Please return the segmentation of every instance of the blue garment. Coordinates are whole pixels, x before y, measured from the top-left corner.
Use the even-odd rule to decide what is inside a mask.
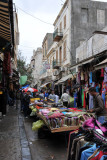
[[[97,149],[96,145],[95,143],[92,147],[85,150],[81,153],[81,157],[80,160],[86,160],[93,154],[96,149]]]
[[[102,98],[104,102],[104,106],[105,104],[105,95],[106,91],[105,87],[102,91]]]
[[[96,92],[100,93],[99,92],[99,86],[96,86]]]
[[[74,95],[74,108],[78,107],[77,106],[77,102],[76,104],[77,98],[77,92],[75,92]]]
[[[48,93],[44,93],[46,94],[43,96],[48,98],[49,94]]]
[[[92,72],[90,72],[90,77],[89,82],[91,85],[92,81]]]
[[[103,155],[100,160],[107,160],[107,155]]]
[[[106,120],[106,116],[100,116],[99,118],[98,116],[98,120],[102,125]]]

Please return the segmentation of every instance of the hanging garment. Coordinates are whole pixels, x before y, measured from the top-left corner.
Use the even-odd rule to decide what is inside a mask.
[[[82,87],[82,107],[84,104],[84,89]]]
[[[71,153],[71,160],[74,160],[76,155],[76,150],[78,141],[84,138],[84,136],[80,136],[80,137],[74,139],[72,144]]]
[[[81,73],[81,80],[84,80],[84,75],[82,70]]]
[[[107,82],[107,66],[104,71],[104,83]]]
[[[85,100],[86,98],[86,104],[88,110],[89,108],[89,94],[90,93],[86,92],[86,96]]]
[[[92,72],[91,71],[89,75],[90,79],[89,77],[89,83],[92,84]]]
[[[98,85],[96,87],[96,92],[99,93],[99,89],[100,89]]]
[[[80,139],[77,143],[76,150],[75,160],[78,160],[79,156],[79,154],[80,148],[84,146],[85,143],[86,145],[86,140],[85,142],[84,138]]]
[[[84,97],[83,108],[86,108],[86,98],[85,100],[86,96],[86,91],[84,89]]]
[[[81,97],[80,88],[77,93],[77,107],[81,107],[82,103],[81,105]]]
[[[85,82],[88,82],[88,75],[86,71],[85,74]]]
[[[100,151],[98,155],[93,158],[90,159],[93,160],[102,160],[100,159],[104,160],[104,156],[105,157],[107,158],[107,152]]]
[[[74,95],[74,108],[78,107],[77,106],[77,92],[75,92]]]
[[[104,69],[101,69],[101,77],[104,77]]]
[[[80,160],[87,160],[95,151],[97,148],[95,143],[92,147],[87,149],[82,152]]]

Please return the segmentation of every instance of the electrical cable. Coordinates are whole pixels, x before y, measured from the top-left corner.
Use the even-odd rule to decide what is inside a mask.
[[[40,19],[37,17],[36,17],[33,15],[24,10],[17,6],[18,9],[32,17],[42,22],[43,23],[50,25],[54,26],[53,25],[53,24],[46,22],[41,19]]]

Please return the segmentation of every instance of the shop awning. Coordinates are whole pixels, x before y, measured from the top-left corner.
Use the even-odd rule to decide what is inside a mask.
[[[46,86],[48,84],[52,82],[46,82],[48,83],[44,83],[44,84],[40,86],[42,88]]]
[[[54,84],[57,85],[62,83],[66,81],[71,78],[73,78],[73,76],[74,75],[70,74],[66,76],[61,78],[57,83]]]
[[[105,59],[105,60],[95,66],[95,70],[97,70],[107,67],[107,59]]]
[[[0,0],[0,49],[1,49],[6,46],[7,46],[12,43],[14,43],[14,32],[13,17],[13,5],[12,0]]]

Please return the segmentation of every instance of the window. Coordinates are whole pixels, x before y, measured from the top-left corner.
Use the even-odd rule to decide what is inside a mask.
[[[100,24],[105,25],[105,10],[99,10],[98,8],[97,13],[97,24]]]
[[[64,17],[64,30],[66,27],[66,14]]]
[[[88,8],[82,8],[81,11],[81,19],[82,23],[85,23],[85,25],[88,21]]]
[[[60,24],[60,32],[62,32],[62,21]]]
[[[63,47],[63,57],[65,61],[66,59],[66,42],[65,40]]]

